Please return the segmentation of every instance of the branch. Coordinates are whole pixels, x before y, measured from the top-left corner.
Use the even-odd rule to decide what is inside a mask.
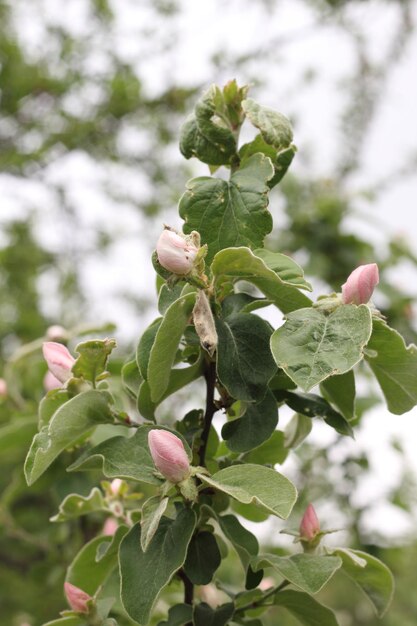
[[[214,402],[214,397],[216,377],[216,366],[215,362],[210,362],[205,373],[206,386],[207,390],[203,432],[201,436],[202,441],[199,452],[199,464],[203,467],[205,464],[205,458],[209,434],[214,414],[217,410],[217,408]]]
[[[284,580],[276,587],[271,588],[270,590],[266,591],[262,598],[256,601],[251,602],[236,609],[235,613],[239,613],[244,612],[248,610],[263,606],[266,599],[282,590],[290,584],[290,581]]]

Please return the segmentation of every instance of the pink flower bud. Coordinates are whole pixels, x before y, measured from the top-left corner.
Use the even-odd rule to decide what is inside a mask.
[[[48,341],[58,341],[62,340],[66,341],[68,338],[68,334],[67,330],[63,327],[59,325],[52,325],[47,329],[46,333],[46,337]]]
[[[159,263],[167,270],[175,274],[184,275],[190,273],[193,268],[194,261],[198,252],[198,248],[194,245],[186,240],[186,238],[166,228],[161,234],[158,240],[156,248]]]
[[[82,613],[88,613],[89,610],[87,606],[87,602],[92,599],[86,592],[68,582],[64,582],[64,589],[67,600],[72,610]]]
[[[379,274],[377,264],[373,263],[372,264],[362,265],[356,268],[349,276],[346,282],[342,286],[342,300],[344,304],[366,304],[372,296],[375,287],[379,281]]]
[[[178,483],[185,479],[190,474],[190,463],[182,442],[177,436],[168,431],[155,429],[150,431],[148,435],[148,442],[151,454],[156,467],[164,477],[173,483]]]
[[[54,342],[43,342],[43,355],[47,363],[49,369],[56,379],[62,383],[65,383],[71,376],[71,370],[75,360],[66,347],[62,344]]]
[[[62,387],[62,383],[53,375],[51,371],[48,370],[44,377],[43,382],[44,389],[48,392],[55,389],[60,388]]]
[[[309,542],[315,539],[315,538],[320,531],[320,524],[314,508],[312,504],[309,504],[307,507],[301,522],[299,530],[301,538]]]
[[[111,517],[107,518],[103,526],[102,533],[103,535],[112,536],[115,534],[119,526],[117,521],[114,517]]]
[[[122,486],[123,481],[121,479],[117,478],[111,482],[110,487],[112,494],[116,496],[119,495],[121,486]]]
[[[8,394],[7,384],[5,380],[2,378],[0,378],[0,398],[6,398]]]

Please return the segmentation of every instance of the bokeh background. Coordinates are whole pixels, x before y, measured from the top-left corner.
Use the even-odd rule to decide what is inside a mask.
[[[417,341],[417,216],[417,123],[417,2],[408,0],[67,0],[0,0],[0,374],[10,382],[10,396],[0,402],[0,599],[2,624],[40,626],[65,606],[61,590],[65,569],[78,549],[100,526],[47,523],[63,496],[73,488],[87,489],[79,477],[66,477],[57,464],[58,485],[49,474],[30,490],[25,487],[21,466],[31,438],[45,367],[35,349],[26,360],[18,350],[43,336],[52,323],[68,328],[98,328],[113,322],[119,347],[114,369],[133,349],[141,331],[153,317],[156,298],[150,254],[164,222],[181,227],[175,207],[189,177],[208,173],[203,165],[183,160],[178,149],[179,128],[202,89],[236,78],[239,84],[250,84],[253,98],[286,114],[293,122],[298,152],[288,175],[270,196],[275,227],[267,246],[291,255],[304,267],[318,294],[337,290],[357,264],[378,261],[382,276],[374,301],[409,342]],[[380,623],[386,626],[414,626],[417,622],[416,571],[417,545],[417,411],[403,416],[390,416],[380,402],[380,394],[364,376],[361,384],[355,443],[339,440],[318,424],[289,466],[305,500],[312,500],[326,525],[346,528],[345,540],[380,557],[390,565],[398,582],[393,608]],[[325,601],[337,609],[342,626],[377,624],[369,608],[343,578]],[[265,542],[280,543],[279,527],[248,524]],[[279,614],[280,624],[294,624],[289,618]]]

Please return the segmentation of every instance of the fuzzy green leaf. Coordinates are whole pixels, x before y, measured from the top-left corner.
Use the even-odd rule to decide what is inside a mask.
[[[306,308],[291,312],[287,316],[287,320],[283,326],[274,332],[271,339],[271,349],[277,365],[284,370],[291,379],[306,392],[330,376],[345,373],[354,367],[363,357],[363,350],[369,340],[372,328],[370,309],[365,305],[342,305],[329,315],[313,308]]]
[[[121,598],[125,609],[130,617],[143,625],[148,624],[152,609],[157,598],[162,589],[168,584],[174,574],[184,563],[186,557],[187,549],[196,525],[196,513],[190,509],[184,508],[178,514],[175,520],[163,518],[146,552],[142,551],[140,541],[140,525],[136,524],[128,533],[123,540],[120,547],[119,556],[121,583]]]
[[[199,604],[195,605],[193,615],[193,622],[194,626],[226,626],[233,615],[234,611],[234,603],[230,602],[222,605],[214,609],[204,602]]]
[[[369,350],[366,359],[379,383],[390,411],[395,414],[402,414],[408,411],[417,404],[417,347],[413,344],[406,347],[404,340],[397,331],[388,327],[384,321],[374,320],[372,335],[368,345]],[[371,356],[373,350],[375,355]]]
[[[330,552],[340,557],[343,563],[343,571],[359,586],[369,599],[374,607],[378,617],[382,617],[388,609],[391,603],[394,591],[394,579],[388,567],[375,557],[359,550],[343,549],[335,549]]]
[[[202,481],[227,494],[245,504],[254,503],[263,509],[283,519],[288,517],[297,498],[297,491],[293,484],[285,477],[271,468],[253,464],[246,464],[227,467],[209,477],[202,474],[197,475]]]
[[[169,609],[168,613],[168,617],[167,621],[159,622],[158,626],[185,626],[192,621],[192,614],[193,610],[191,605],[183,604],[177,604]]]
[[[325,398],[337,407],[337,408],[346,419],[349,420],[353,419],[355,415],[355,396],[356,394],[354,372],[351,370],[344,374],[336,376],[331,376],[321,383],[320,388]]]
[[[62,502],[59,507],[59,512],[49,520],[53,522],[60,522],[75,518],[87,514],[91,512],[107,510],[108,509],[102,493],[97,487],[94,487],[88,496],[82,496],[78,494],[69,494]]]
[[[309,306],[311,302],[309,298],[300,292],[299,289],[305,289],[311,291],[311,285],[305,280],[303,270],[289,257],[282,254],[260,249],[253,251],[246,247],[226,248],[218,252],[213,260],[211,268],[213,275],[219,280],[226,278],[237,280],[245,280],[252,283],[262,291],[266,297],[285,313],[298,309]]]
[[[263,554],[253,558],[251,564],[255,571],[261,568],[271,567],[275,570],[283,577],[302,590],[310,594],[316,594],[323,588],[334,574],[342,565],[342,560],[337,556],[320,556],[305,554],[297,554],[290,557],[283,557],[273,554]]]
[[[188,118],[181,128],[180,143],[180,149],[185,158],[197,157],[201,161],[210,165],[219,165],[228,164],[236,152],[236,140],[228,120],[223,111],[224,104],[223,93],[216,85],[212,85],[196,104],[194,113]]]
[[[277,398],[284,401],[289,407],[298,413],[306,416],[310,418],[318,417],[322,417],[327,424],[333,428],[340,434],[353,437],[353,431],[348,421],[339,413],[322,397],[315,394],[296,393],[285,390],[275,393]]]
[[[94,595],[100,586],[105,582],[117,565],[117,556],[120,543],[129,529],[124,525],[119,527],[114,536],[102,536],[96,537],[82,547],[81,551],[77,555],[69,567],[67,573],[66,580],[72,584],[82,589],[90,595]]]
[[[107,478],[122,478],[160,486],[161,480],[155,476],[156,470],[148,446],[148,436],[149,430],[161,427],[153,425],[143,425],[138,427],[133,437],[116,436],[104,441],[86,452],[69,467],[67,471],[80,471],[96,469],[100,469]],[[174,433],[183,440],[185,450],[191,459],[191,452],[188,445],[179,433]],[[162,428],[171,432],[169,428]]]
[[[174,362],[180,340],[189,321],[195,303],[196,293],[189,293],[176,300],[167,310],[161,323],[156,333],[155,338],[149,356],[149,360],[147,370],[147,378],[150,389],[151,400],[154,402],[160,401],[168,386],[170,373]]]
[[[153,496],[144,503],[141,510],[141,518],[140,522],[141,526],[141,547],[143,552],[145,553],[158,527],[161,519],[169,503],[169,499],[166,497],[161,500],[161,498],[157,496]]]
[[[292,590],[285,590],[275,594],[273,602],[274,606],[281,606],[287,609],[299,622],[305,626],[338,626],[337,620],[333,612],[327,607],[318,602],[308,594]]]
[[[219,340],[217,352],[217,371],[219,379],[232,397],[238,399],[250,402],[256,402],[265,397],[268,382],[277,370],[270,351],[269,342],[272,331],[271,326],[265,321],[255,315],[246,313],[239,313],[228,318],[215,320]]]
[[[238,246],[247,246],[251,248],[262,247],[265,236],[272,230],[272,217],[268,210],[268,180],[273,176],[274,170],[270,159],[260,154],[256,154],[246,161],[239,170],[234,173],[229,182],[217,178],[201,177],[193,179],[187,183],[187,189],[180,201],[179,209],[181,217],[185,220],[184,232],[189,233],[193,230],[200,232],[202,244],[208,244],[207,263],[211,262],[215,254],[221,249]]]
[[[254,126],[260,130],[263,138],[266,142],[277,150],[289,147],[293,139],[293,133],[290,121],[282,114],[268,107],[259,104],[252,99],[248,98],[242,102],[242,107],[248,117]]]
[[[191,582],[197,585],[205,585],[211,582],[214,573],[221,563],[221,555],[215,537],[211,532],[206,531],[202,531],[193,536],[189,546],[186,560],[184,564],[184,570]]]
[[[62,451],[76,442],[80,437],[89,433],[99,424],[112,423],[113,419],[109,405],[109,400],[107,394],[93,389],[82,393],[65,403],[56,411],[48,424],[44,426],[34,438],[25,462],[25,474],[28,485],[33,484],[46,470]]]
[[[112,351],[116,346],[116,341],[112,339],[106,339],[102,340],[92,340],[81,343],[76,346],[75,350],[79,355],[71,369],[75,377],[81,377],[94,383],[98,379],[106,372],[107,361]]]
[[[276,399],[272,393],[268,390],[266,396],[258,404],[248,404],[243,416],[226,423],[222,429],[222,437],[226,442],[229,449],[235,452],[246,452],[257,447],[267,440],[274,431],[278,422],[278,411]]]

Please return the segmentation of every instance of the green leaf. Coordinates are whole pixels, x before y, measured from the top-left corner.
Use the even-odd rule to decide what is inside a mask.
[[[47,425],[58,408],[70,399],[70,395],[66,389],[54,389],[47,393],[40,401],[38,411],[38,429],[41,430],[43,426]]]
[[[119,526],[114,536],[102,536],[96,537],[82,547],[81,551],[77,555],[69,567],[67,573],[66,580],[72,584],[82,589],[90,595],[94,595],[100,586],[105,582],[117,565],[117,556],[120,543],[129,529],[125,526]]]
[[[370,600],[374,607],[378,617],[382,617],[388,609],[391,603],[394,591],[394,579],[388,567],[375,557],[359,550],[343,549],[337,549],[332,550],[332,554],[336,554],[342,559],[343,565],[343,570],[362,590]]]
[[[208,507],[203,507],[209,510],[211,514],[218,522],[222,531],[227,539],[228,539],[235,549],[243,566],[245,573],[249,567],[252,557],[258,554],[259,546],[257,538],[241,524],[236,516],[229,514],[223,516],[216,514],[213,510]]]
[[[236,152],[236,140],[229,121],[224,114],[223,107],[223,94],[217,86],[212,85],[196,104],[194,114],[189,117],[181,128],[180,143],[180,150],[185,158],[197,157],[201,161],[210,165],[219,165],[228,164]]]
[[[125,537],[121,544],[119,554],[121,585],[121,598],[125,609],[130,617],[142,624],[147,624],[154,604],[160,592],[169,582],[176,571],[184,564],[188,546],[194,531],[196,523],[196,517],[195,512],[185,507],[178,514],[175,520],[163,518],[145,554],[140,547],[140,525],[136,524]]]
[[[248,404],[242,417],[238,418],[226,423],[222,429],[222,437],[227,443],[229,449],[236,452],[245,452],[257,447],[268,439],[274,431],[278,422],[278,410],[276,400],[272,392],[268,391],[265,398],[256,404]]]
[[[293,410],[310,418],[317,417],[322,417],[327,424],[335,429],[340,434],[353,437],[353,431],[348,421],[339,413],[323,398],[315,394],[311,394],[296,393],[287,390],[276,392],[276,396],[279,400],[283,400]]]
[[[155,421],[155,412],[159,404],[168,397],[204,374],[204,357],[201,353],[199,359],[190,366],[182,368],[175,368],[171,370],[169,375],[168,384],[164,393],[157,402],[153,402],[151,398],[151,393],[148,381],[144,381],[139,389],[138,402],[138,411],[145,419]]]
[[[304,307],[308,307],[311,303],[310,298],[299,292],[299,288],[311,291],[311,286],[304,278],[303,270],[289,257],[279,253],[275,253],[260,249],[253,252],[248,247],[226,248],[218,252],[213,260],[211,268],[213,275],[219,280],[226,278],[237,280],[245,280],[252,283],[262,291],[266,297],[285,313]]]
[[[132,399],[136,400],[138,395],[140,386],[142,382],[142,378],[137,365],[136,360],[132,360],[125,363],[122,368],[121,373],[122,383],[124,388],[128,393]]]
[[[75,518],[96,511],[108,510],[107,506],[102,493],[97,487],[94,487],[88,496],[82,496],[78,494],[69,494],[62,502],[59,507],[59,512],[54,516],[50,518],[50,522],[60,522]]]
[[[88,623],[85,618],[83,618],[76,616],[69,616],[67,617],[63,617],[46,623],[42,626],[88,626]]]
[[[168,386],[171,369],[173,365],[180,340],[189,321],[195,303],[196,293],[189,293],[178,299],[168,308],[162,321],[157,331],[153,345],[150,352],[147,373],[147,379],[149,384],[151,395],[151,399],[154,403],[160,401]]]
[[[268,107],[260,105],[252,99],[248,98],[242,102],[242,107],[252,124],[261,131],[262,136],[264,140],[278,150],[289,147],[293,139],[293,133],[290,121],[282,114]]]
[[[275,173],[272,179],[268,181],[268,185],[271,189],[282,180],[289,168],[297,151],[296,145],[292,144],[286,148],[278,151],[264,140],[261,134],[259,134],[249,143],[242,146],[238,152],[242,162],[249,158],[254,154],[261,153],[270,158],[274,166]]]
[[[146,380],[148,375],[148,367],[150,352],[154,343],[156,335],[162,321],[162,318],[158,318],[153,321],[143,333],[137,347],[136,356],[136,361],[141,375],[144,380]]]
[[[320,388],[322,393],[326,399],[336,406],[343,416],[348,420],[352,420],[355,415],[355,396],[356,394],[354,372],[351,370],[344,374],[336,376],[331,376],[321,383]]]
[[[216,327],[219,339],[217,353],[217,373],[222,384],[233,398],[255,403],[265,397],[268,382],[277,370],[268,345],[272,329],[268,323],[255,315],[247,313],[239,313],[229,318],[216,320]]]
[[[386,400],[388,408],[394,414],[402,414],[408,411],[417,404],[417,347],[412,344],[407,347],[401,335],[395,330],[390,328],[382,321],[374,319],[372,335],[368,345],[369,351],[374,351],[374,355],[370,352],[366,355],[366,359],[379,383]]]
[[[234,612],[234,603],[230,602],[222,605],[214,609],[204,602],[194,606],[193,619],[194,626],[226,626]]]
[[[305,626],[339,626],[334,614],[329,608],[319,603],[308,594],[292,590],[285,590],[278,593],[274,596],[274,606],[281,606],[287,609],[299,622]]]
[[[68,471],[100,469],[107,478],[122,478],[160,486],[162,481],[155,474],[155,467],[148,446],[148,436],[149,430],[161,427],[154,425],[143,425],[138,427],[134,436],[130,437],[117,436],[106,440],[86,452],[69,467]],[[176,432],[175,434],[182,439],[187,453],[191,459],[191,452],[185,440]],[[169,428],[162,428],[171,432]]]
[[[309,594],[316,594],[324,587],[334,574],[342,565],[342,560],[337,556],[320,556],[305,554],[297,554],[290,557],[283,557],[273,554],[263,554],[253,558],[251,563],[252,567],[255,571],[262,568],[271,567],[279,573],[282,577]]]
[[[277,463],[282,464],[288,456],[288,451],[285,447],[284,442],[284,433],[281,431],[275,431],[268,440],[258,447],[245,454],[243,458],[245,463],[265,464],[269,464],[273,465]]]
[[[143,552],[145,553],[159,525],[161,518],[166,510],[170,499],[166,497],[162,499],[157,496],[153,496],[144,502],[141,511],[141,518],[140,522],[141,526],[141,547]]]
[[[186,626],[192,620],[192,616],[193,610],[191,605],[185,604],[177,604],[169,609],[168,613],[168,617],[167,621],[159,622],[158,626]]]
[[[108,394],[93,390],[82,393],[62,405],[54,414],[50,421],[34,438],[25,462],[25,474],[28,485],[33,484],[46,470],[62,451],[76,442],[80,437],[89,433],[99,424],[112,423],[113,419],[108,402]]]
[[[193,536],[189,546],[186,560],[184,564],[184,570],[191,582],[197,585],[205,585],[211,582],[214,573],[221,563],[221,555],[215,537],[211,532],[205,531],[201,531]]]
[[[262,247],[265,236],[272,230],[272,217],[268,210],[268,187],[267,182],[273,175],[274,170],[270,159],[261,154],[256,154],[246,161],[231,177],[229,182],[217,178],[201,177],[193,179],[187,183],[187,189],[180,201],[179,207],[180,215],[185,221],[184,232],[189,233],[193,230],[200,232],[202,244],[208,244],[207,263],[210,263],[215,254],[221,249],[235,246]]]
[[[246,504],[255,503],[263,509],[283,519],[288,517],[297,498],[297,491],[293,484],[284,476],[272,469],[254,464],[246,464],[227,467],[209,477],[202,474],[197,474],[202,481],[227,494],[239,501]]]
[[[159,292],[158,299],[158,309],[161,315],[164,315],[166,311],[172,303],[176,301],[182,294],[185,285],[184,281],[180,281],[171,287],[168,283],[163,284]]]
[[[108,358],[112,351],[116,346],[116,341],[112,339],[106,339],[102,340],[92,340],[81,343],[76,346],[75,350],[79,355],[72,368],[74,376],[83,378],[93,383],[105,374]]]
[[[306,438],[312,430],[312,420],[301,414],[295,414],[287,425],[284,432],[284,442],[285,448],[289,449],[298,447]]]
[[[370,309],[365,305],[341,305],[329,316],[314,308],[306,308],[291,312],[287,316],[287,320],[283,326],[274,332],[271,338],[271,349],[277,365],[283,369],[291,379],[306,392],[329,377],[338,374],[342,374],[353,368],[363,357],[363,349],[366,345],[370,337],[372,326]]]

